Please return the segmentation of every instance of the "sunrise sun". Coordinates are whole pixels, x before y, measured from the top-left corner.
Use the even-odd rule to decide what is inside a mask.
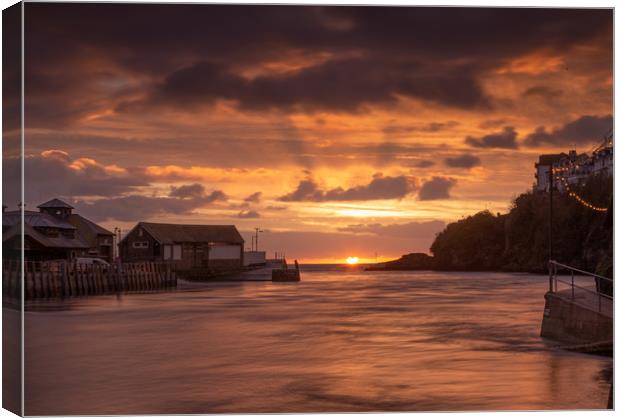
[[[351,257],[347,257],[346,262],[347,264],[352,265],[358,264],[359,260],[359,258],[358,257],[354,257],[350,256]]]

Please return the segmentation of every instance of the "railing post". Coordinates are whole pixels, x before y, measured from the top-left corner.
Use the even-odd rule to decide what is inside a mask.
[[[571,270],[571,299],[574,299],[574,272],[575,271]]]
[[[551,260],[550,259],[548,263],[549,279],[549,292],[553,293],[553,265]]]

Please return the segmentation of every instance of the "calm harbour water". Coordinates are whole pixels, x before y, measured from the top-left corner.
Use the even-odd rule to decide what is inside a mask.
[[[169,413],[499,410],[606,408],[612,362],[610,358],[579,354],[551,348],[558,344],[539,338],[547,277],[490,273],[378,272],[315,269],[303,272],[301,283],[240,282],[206,284],[204,288],[172,292],[84,298],[57,305],[47,303],[25,314],[26,415]]]

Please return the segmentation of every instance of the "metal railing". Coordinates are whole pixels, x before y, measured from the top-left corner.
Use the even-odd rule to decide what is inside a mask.
[[[607,294],[601,291],[604,287],[608,286],[608,289],[613,293],[613,281],[612,279],[566,265],[550,259],[548,266],[549,268],[549,291],[552,293],[558,293],[558,282],[570,286],[571,291],[570,296],[571,300],[575,302],[575,289],[594,295],[597,302],[597,311],[601,313],[602,301],[610,301],[613,307],[613,295]],[[575,284],[575,275],[588,277],[594,279],[595,289]],[[565,280],[558,275],[558,270],[568,270],[570,273],[570,280]]]

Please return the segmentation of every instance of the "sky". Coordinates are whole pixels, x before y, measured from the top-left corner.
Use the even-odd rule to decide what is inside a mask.
[[[409,252],[429,252],[429,245],[446,224],[482,210],[506,212],[515,196],[532,188],[537,155],[575,149],[585,153],[600,141],[612,126],[613,55],[612,46],[613,15],[610,9],[550,9],[206,5],[90,4],[25,3],[25,202],[30,211],[47,199],[59,197],[74,205],[77,211],[108,228],[130,229],[137,221],[204,224],[235,224],[251,246],[251,230],[260,226],[259,247],[271,256],[275,250],[304,262],[340,262],[350,255],[368,261],[392,259]],[[4,93],[5,168],[17,167],[19,160],[7,144],[19,138],[19,88]],[[3,203],[14,209],[19,201],[18,188],[5,188]],[[5,68],[4,83],[19,82],[19,73]]]

